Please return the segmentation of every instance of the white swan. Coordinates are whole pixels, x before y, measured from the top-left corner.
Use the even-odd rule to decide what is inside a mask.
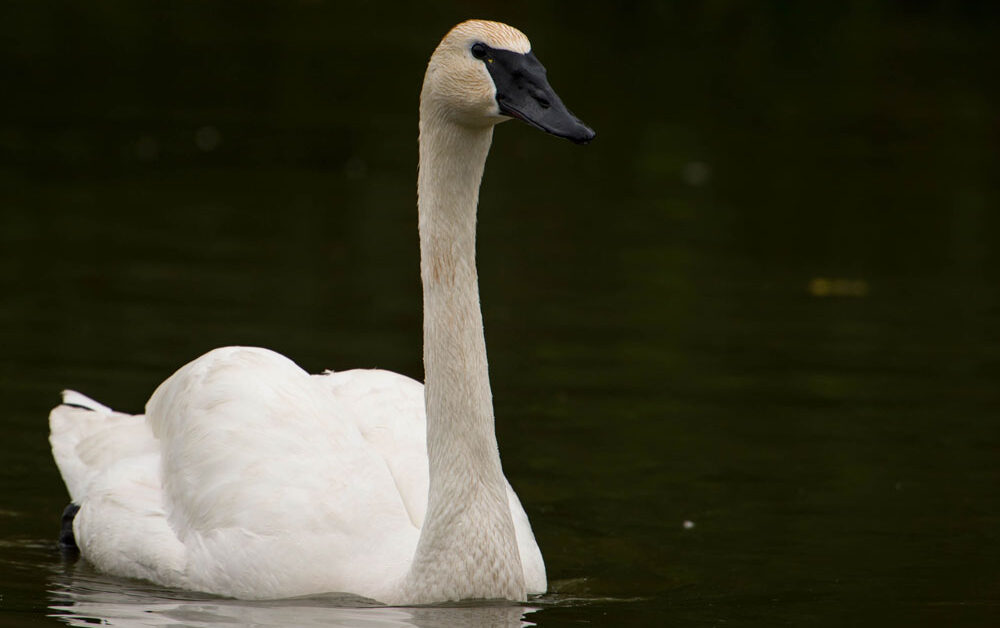
[[[289,359],[266,349],[234,347],[215,349],[178,370],[152,393],[144,417],[118,413],[76,392],[68,391],[50,416],[52,451],[77,511],[68,529],[84,557],[104,571],[176,587],[248,599],[278,598],[328,592],[347,592],[390,604],[415,604],[464,599],[520,599],[546,590],[545,567],[525,512],[503,474],[497,446],[475,263],[475,227],[479,185],[495,124],[514,116],[551,133],[583,143],[595,135],[568,111],[549,85],[525,35],[512,27],[494,22],[467,21],[450,30],[431,56],[421,93],[418,198],[423,297],[425,386],[399,374],[366,369],[310,376]]]

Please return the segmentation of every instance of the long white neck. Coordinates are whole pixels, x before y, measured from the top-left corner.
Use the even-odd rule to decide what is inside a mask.
[[[477,598],[526,599],[525,585],[497,445],[475,259],[476,214],[479,187],[492,136],[492,126],[470,127],[453,122],[423,102],[421,107],[418,200],[424,319],[424,352],[429,478],[428,506],[414,560],[403,588],[419,602]]]

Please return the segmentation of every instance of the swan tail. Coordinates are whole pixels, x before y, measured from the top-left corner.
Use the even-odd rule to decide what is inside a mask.
[[[62,392],[62,403],[51,411],[49,418],[50,430],[50,439],[53,455],[73,503],[79,505],[86,498],[89,487],[96,477],[118,461],[148,451],[152,436],[142,417],[120,413],[76,391],[67,390]]]
[[[50,441],[54,457],[72,501],[63,513],[59,539],[60,547],[69,552],[78,550],[99,569],[120,575],[150,580],[171,586],[184,586],[185,550],[167,521],[161,483],[159,442],[154,436],[144,415],[133,415],[117,412],[75,391],[64,391],[62,403],[50,412]]]

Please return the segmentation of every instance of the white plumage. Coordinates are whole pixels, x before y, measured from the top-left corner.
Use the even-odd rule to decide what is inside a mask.
[[[427,506],[428,469],[423,385],[407,377],[381,370],[355,370],[311,376],[282,355],[261,348],[227,347],[211,351],[181,368],[153,393],[144,416],[118,413],[74,391],[64,391],[63,402],[50,415],[53,451],[74,502],[83,506],[74,521],[77,541],[87,558],[105,571],[177,587],[249,599],[276,598],[327,592],[349,592],[379,600],[388,599],[413,558]],[[532,591],[545,591],[544,565],[522,507],[508,485],[508,494],[526,578]]]
[[[524,600],[527,594],[546,591],[545,567],[525,512],[503,474],[497,447],[475,264],[475,230],[478,190],[495,123],[503,121],[499,101],[510,114],[574,141],[588,141],[594,133],[569,113],[549,86],[524,34],[506,25],[471,20],[455,27],[432,54],[421,93],[418,198],[424,313],[425,386],[402,375],[372,369],[309,375],[292,361],[267,349],[236,347],[216,349],[182,367],[156,389],[141,416],[124,415],[70,390],[50,416],[52,450],[77,511],[72,531],[83,556],[104,571],[173,586],[250,600],[335,592],[355,594],[391,604],[412,604],[476,598]],[[510,91],[499,95],[494,76]]]

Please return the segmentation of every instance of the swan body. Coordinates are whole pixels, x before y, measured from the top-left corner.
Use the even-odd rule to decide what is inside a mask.
[[[177,587],[247,599],[276,598],[327,592],[349,592],[382,601],[394,599],[392,585],[400,580],[413,557],[426,511],[428,470],[422,384],[404,376],[374,369],[310,375],[282,355],[260,348],[228,347],[211,351],[181,368],[158,388],[149,401],[145,417],[117,413],[75,392],[64,392],[64,403],[51,412],[52,444],[74,503],[82,506],[73,524],[76,540],[86,558],[105,571]],[[545,591],[545,565],[515,492],[505,485],[529,592]]]
[[[431,56],[421,96],[418,198],[424,309],[425,384],[385,370],[356,370],[310,375],[286,357],[265,349],[241,347],[217,348],[182,367],[156,389],[141,416],[119,413],[79,393],[68,390],[50,416],[52,451],[77,511],[71,530],[83,556],[103,571],[170,586],[247,599],[266,599],[332,592],[351,593],[389,604],[414,604],[477,598],[521,600],[546,590],[545,566],[525,512],[503,474],[496,441],[475,263],[475,218],[480,180],[495,124],[513,116],[573,141],[587,142],[594,134],[567,111],[549,86],[524,34],[504,24],[471,20],[454,27]]]

